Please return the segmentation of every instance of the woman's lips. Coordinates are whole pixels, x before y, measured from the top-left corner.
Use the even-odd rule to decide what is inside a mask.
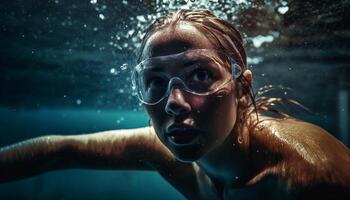
[[[186,145],[194,143],[203,133],[204,131],[200,129],[187,125],[173,125],[168,127],[167,130],[165,134],[166,138],[172,143],[176,145]]]

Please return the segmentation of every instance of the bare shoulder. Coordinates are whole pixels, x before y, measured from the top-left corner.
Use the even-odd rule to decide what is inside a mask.
[[[348,148],[333,136],[325,130],[318,126],[310,123],[291,118],[285,119],[277,119],[266,117],[262,117],[261,121],[256,126],[256,130],[254,135],[255,141],[269,152],[279,158],[278,162],[269,169],[269,173],[283,178],[287,180],[288,185],[302,187],[311,187],[319,185],[324,185],[348,188],[345,190],[350,190],[350,152]]]

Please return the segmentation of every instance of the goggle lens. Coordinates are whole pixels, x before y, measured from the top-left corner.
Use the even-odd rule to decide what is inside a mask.
[[[225,54],[219,51],[206,49],[197,49],[195,50],[190,50],[177,54],[149,58],[143,61],[136,66],[132,75],[133,85],[137,92],[138,97],[141,102],[149,105],[153,105],[158,103],[169,95],[172,87],[176,85],[181,86],[181,88],[190,93],[196,95],[208,95],[213,93],[221,88],[226,84],[239,77],[242,71],[240,66],[236,64],[232,58]],[[180,66],[182,70],[178,70]]]

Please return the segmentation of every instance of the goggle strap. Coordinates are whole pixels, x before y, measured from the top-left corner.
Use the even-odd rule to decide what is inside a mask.
[[[236,79],[242,74],[242,70],[240,66],[238,64],[234,63],[231,62],[232,76],[233,74],[234,79]]]

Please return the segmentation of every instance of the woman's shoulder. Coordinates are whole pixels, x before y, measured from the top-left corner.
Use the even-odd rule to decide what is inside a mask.
[[[286,180],[288,185],[294,187],[302,187],[306,188],[323,185],[344,187],[350,190],[350,156],[350,152],[348,148],[333,136],[319,126],[293,118],[277,119],[269,117],[259,116],[259,120],[252,132],[252,146],[258,146],[265,150],[276,158],[276,162],[268,168],[266,173],[274,176],[281,177]]]

